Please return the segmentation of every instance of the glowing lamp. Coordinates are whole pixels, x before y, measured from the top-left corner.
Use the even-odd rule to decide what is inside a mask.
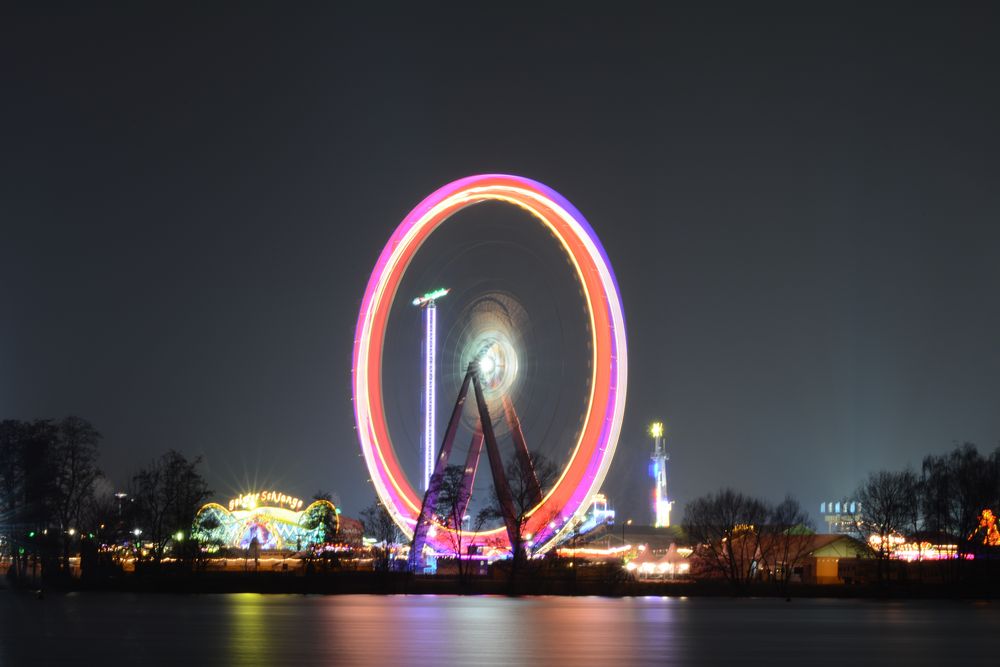
[[[649,432],[653,438],[659,438],[663,436],[664,430],[664,426],[662,422],[653,422],[650,426]]]

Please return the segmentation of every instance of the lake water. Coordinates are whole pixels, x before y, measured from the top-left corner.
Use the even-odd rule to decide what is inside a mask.
[[[812,599],[632,598],[527,598],[428,596],[310,596],[242,594],[189,596],[88,593],[35,597],[0,590],[0,664],[5,665],[224,665],[375,665],[393,667],[409,665],[574,665],[694,664],[703,665],[924,665],[999,664],[1000,603],[936,601],[892,602]]]

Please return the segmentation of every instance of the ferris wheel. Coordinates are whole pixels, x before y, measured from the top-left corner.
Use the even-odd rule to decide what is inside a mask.
[[[374,486],[381,503],[416,547],[447,552],[457,536],[465,543],[508,547],[527,539],[537,554],[549,548],[585,509],[608,471],[621,430],[627,387],[627,351],[623,310],[614,272],[600,241],[582,214],[566,199],[540,182],[512,175],[490,174],[465,177],[442,187],[418,204],[396,228],[382,251],[368,281],[357,322],[353,354],[353,398],[358,438]],[[535,490],[514,526],[505,514],[501,525],[471,527],[437,520],[430,508],[435,484],[451,456],[458,430],[473,432],[466,458],[466,484],[471,493],[480,452],[487,449],[496,501],[504,508],[505,458],[534,479],[528,443],[558,448],[551,456],[557,471]],[[422,391],[424,429],[399,416],[417,384],[406,361],[392,351],[401,328],[412,293],[413,275],[451,278],[460,288],[432,292],[412,301],[421,306],[447,295],[448,318],[442,318],[445,353],[436,351],[438,323],[428,324],[422,350],[431,358]],[[536,223],[528,226],[503,217],[488,231],[501,241],[464,240],[443,246],[435,240],[451,229],[474,228],[464,209],[485,203],[499,204],[506,214],[518,215]],[[415,441],[436,437],[437,405],[452,410],[435,452],[413,455]],[[516,227],[517,233],[540,233],[544,238],[509,242]],[[525,278],[533,264],[542,266],[542,278]],[[510,258],[520,253],[529,257],[520,265]],[[559,281],[573,286],[557,294]],[[484,247],[489,257],[475,256]]]

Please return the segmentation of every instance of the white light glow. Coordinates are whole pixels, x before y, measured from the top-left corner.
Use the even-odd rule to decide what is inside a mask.
[[[491,355],[487,354],[482,357],[479,361],[479,368],[482,373],[487,374],[491,374],[494,370],[496,366],[495,361]]]
[[[424,399],[424,463],[423,490],[427,491],[434,468],[436,396],[435,396],[436,306],[432,300],[424,309],[425,329],[425,376]]]

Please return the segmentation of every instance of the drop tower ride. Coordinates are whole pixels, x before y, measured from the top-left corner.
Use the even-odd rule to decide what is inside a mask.
[[[436,371],[436,300],[447,295],[450,289],[441,288],[414,299],[411,304],[422,309],[424,329],[422,356],[424,363],[424,385],[422,393],[422,418],[423,422],[422,463],[423,470],[422,483],[422,492],[428,489],[435,462],[435,425],[436,397],[435,393]]]
[[[667,463],[669,459],[665,446],[664,426],[662,422],[655,422],[650,425],[649,432],[653,439],[654,445],[649,468],[649,473],[653,481],[652,502],[653,526],[658,527],[669,527],[671,507],[673,503],[669,500],[667,488]]]

